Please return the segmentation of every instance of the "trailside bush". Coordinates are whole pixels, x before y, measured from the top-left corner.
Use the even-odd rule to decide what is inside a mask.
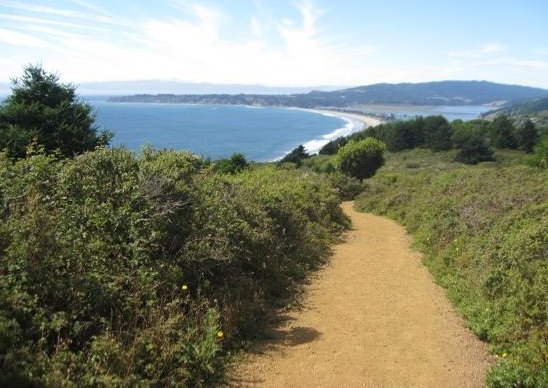
[[[218,173],[202,159],[185,152],[144,150],[140,158],[122,148],[97,150],[71,159],[59,160],[38,150],[32,151],[28,158],[15,161],[0,153],[0,386],[43,385],[55,386],[210,385],[222,375],[224,348],[258,335],[269,310],[282,304],[308,272],[324,262],[331,242],[348,223],[339,206],[339,199],[326,178],[308,171],[282,170],[271,167],[248,170],[236,175]]]
[[[385,143],[370,137],[360,141],[356,141],[352,140],[340,149],[337,154],[337,161],[339,170],[343,173],[361,180],[372,177],[375,173],[384,163],[383,153],[386,149]]]

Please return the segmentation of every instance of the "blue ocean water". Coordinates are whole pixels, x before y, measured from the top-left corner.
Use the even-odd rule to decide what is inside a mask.
[[[280,158],[299,145],[305,145],[309,153],[315,153],[328,141],[351,133],[362,128],[362,123],[346,118],[296,109],[219,105],[161,104],[145,103],[108,103],[105,97],[87,97],[88,101],[95,106],[97,114],[97,123],[101,129],[108,129],[115,133],[111,145],[123,145],[129,149],[137,152],[145,145],[150,145],[157,149],[166,148],[189,151],[201,156],[213,159],[226,158],[237,152],[244,154],[248,160],[261,161],[272,161]],[[465,120],[472,119],[488,108],[482,107],[410,107],[403,110],[399,108],[396,114],[400,118],[412,117],[416,115],[443,114],[450,120],[460,118]]]
[[[244,154],[248,160],[263,161],[271,161],[282,157],[296,147],[314,140],[319,140],[319,144],[327,142],[335,132],[340,136],[361,128],[359,124],[343,118],[294,109],[272,108],[258,108],[242,106],[133,103],[109,103],[104,100],[87,99],[97,109],[97,125],[115,132],[111,145],[122,145],[134,151],[139,151],[143,145],[151,144],[155,149],[168,148],[189,151],[202,156],[214,159],[229,157],[236,152]],[[313,153],[319,149],[308,149]]]

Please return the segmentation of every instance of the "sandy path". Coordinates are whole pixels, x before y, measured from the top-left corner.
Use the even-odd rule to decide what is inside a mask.
[[[483,387],[484,376],[490,361],[486,346],[475,338],[466,328],[446,298],[442,289],[433,283],[431,276],[421,264],[419,255],[410,248],[410,239],[399,225],[385,218],[355,212],[351,203],[344,203],[344,210],[352,219],[354,229],[347,233],[345,241],[335,247],[331,263],[318,274],[309,287],[301,310],[290,313],[286,322],[274,332],[274,339],[258,344],[256,349],[236,370],[231,382],[232,386],[293,387]]]

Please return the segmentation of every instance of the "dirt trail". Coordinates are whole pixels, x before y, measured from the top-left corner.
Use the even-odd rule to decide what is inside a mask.
[[[352,218],[353,228],[347,234],[344,242],[336,246],[330,264],[319,273],[307,290],[303,309],[290,313],[286,322],[274,334],[274,339],[258,344],[256,349],[237,369],[231,379],[233,386],[262,387],[481,387],[490,359],[486,347],[467,330],[440,288],[421,264],[419,254],[410,249],[410,239],[401,226],[385,218],[354,212],[352,203],[343,203],[344,210]]]

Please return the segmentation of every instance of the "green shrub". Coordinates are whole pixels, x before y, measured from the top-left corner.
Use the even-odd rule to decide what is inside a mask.
[[[548,166],[548,136],[544,136],[541,140],[533,149],[533,155],[529,156],[527,160],[527,163],[532,166],[546,169]]]
[[[236,175],[219,173],[202,159],[185,152],[144,150],[139,158],[123,148],[97,150],[69,159],[59,160],[36,149],[25,159],[14,161],[0,152],[0,376],[0,386],[38,385],[61,386],[131,386],[212,385],[223,375],[225,350],[260,334],[270,310],[285,303],[307,274],[325,261],[329,246],[348,223],[339,206],[340,200],[328,179],[310,171],[277,169],[271,166],[246,170]]]
[[[383,153],[386,149],[385,144],[376,139],[370,137],[360,141],[356,141],[352,140],[340,149],[337,154],[337,161],[339,170],[344,174],[348,175],[357,179],[361,180],[372,177],[375,173],[384,163]]]
[[[216,171],[227,174],[235,174],[240,172],[249,167],[249,164],[246,159],[244,155],[240,153],[234,153],[230,159],[221,159],[215,163],[215,167]]]

